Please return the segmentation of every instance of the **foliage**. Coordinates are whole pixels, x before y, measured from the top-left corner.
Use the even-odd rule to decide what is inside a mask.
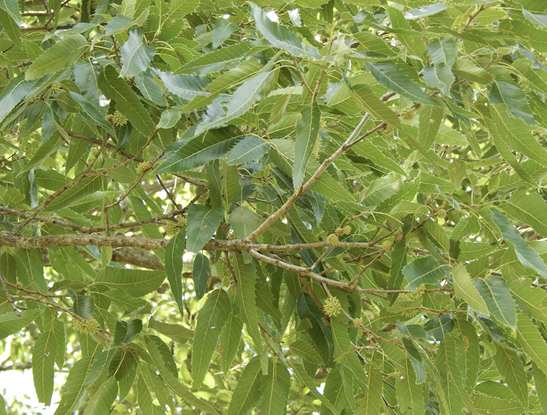
[[[526,414],[547,412],[547,207],[543,179],[547,174],[546,130],[547,126],[547,4],[542,0],[500,1],[328,0],[261,1],[218,0],[26,1],[1,0],[0,132],[0,335],[3,353],[11,358],[0,369],[32,368],[34,386],[39,402],[56,408],[55,414],[197,413],[446,414]],[[17,403],[0,397],[0,413],[17,413]]]

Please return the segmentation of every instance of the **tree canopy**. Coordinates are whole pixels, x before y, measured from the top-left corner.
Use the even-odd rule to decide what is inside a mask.
[[[0,0],[0,351],[5,358],[0,371],[31,369],[36,397],[57,415],[156,414],[401,414],[526,414],[547,413],[547,205],[543,180],[547,175],[547,3],[543,0],[392,0],[256,0],[252,3],[235,0]],[[1,385],[0,414],[39,413],[6,385]]]

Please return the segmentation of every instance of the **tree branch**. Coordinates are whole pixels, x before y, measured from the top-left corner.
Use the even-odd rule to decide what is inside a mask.
[[[254,241],[279,219],[286,214],[289,210],[304,194],[308,190],[317,182],[324,171],[326,170],[328,166],[350,147],[352,142],[359,134],[367,122],[370,118],[370,114],[366,113],[342,146],[339,147],[331,156],[324,160],[319,167],[305,184],[301,188],[296,190],[289,198],[277,211],[273,213],[256,229],[248,235],[246,239],[249,241]]]

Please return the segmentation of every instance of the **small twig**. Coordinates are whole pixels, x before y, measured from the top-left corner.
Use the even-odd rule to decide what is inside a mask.
[[[232,266],[230,261],[228,252],[226,251],[225,250],[226,264],[227,266],[230,271],[231,275],[230,280],[231,284],[235,286],[237,285],[237,277]]]
[[[172,194],[166,187],[161,179],[159,174],[156,174],[156,177],[159,183],[165,192],[170,201],[171,201],[176,208],[180,209],[181,205],[177,203]]]
[[[377,261],[384,255],[385,251],[383,250],[378,253],[376,257],[363,267],[363,268],[349,283],[349,285],[353,285],[367,269],[368,269]]]
[[[1,282],[3,292],[6,298],[6,299],[10,304],[16,315],[20,317],[21,315],[17,307],[14,303],[12,299],[12,297],[8,290],[8,284],[9,284],[5,278],[3,273],[1,269],[0,270],[0,284]]]

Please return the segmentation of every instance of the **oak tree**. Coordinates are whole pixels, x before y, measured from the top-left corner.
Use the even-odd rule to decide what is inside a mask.
[[[4,358],[0,370],[31,370],[36,399],[57,415],[80,414],[340,414],[527,414],[547,412],[547,195],[542,182],[547,174],[547,3],[542,0],[293,0],[169,0],[1,0],[0,5],[0,349]],[[40,413],[7,384],[1,384],[0,414]]]

